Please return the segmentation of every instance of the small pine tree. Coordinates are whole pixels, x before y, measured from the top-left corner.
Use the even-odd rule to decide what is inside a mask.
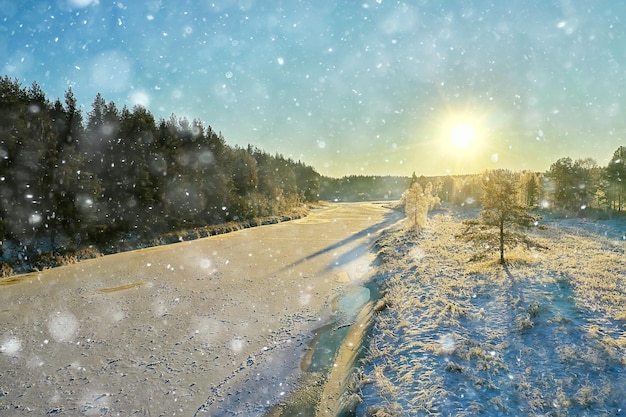
[[[517,176],[508,170],[494,170],[485,172],[482,181],[483,194],[482,201],[482,208],[478,219],[470,219],[463,222],[466,227],[463,233],[456,237],[472,243],[486,251],[499,250],[501,264],[505,264],[505,249],[520,246],[545,248],[525,233],[528,228],[538,225],[538,221],[541,217],[530,214],[527,208],[519,204],[517,198],[520,185]]]

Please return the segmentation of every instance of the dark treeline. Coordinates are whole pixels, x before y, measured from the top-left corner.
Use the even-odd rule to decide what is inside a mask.
[[[0,252],[8,241],[28,252],[33,242],[48,239],[53,248],[65,243],[70,245],[105,244],[130,234],[147,237],[182,229],[287,214],[301,205],[318,199],[320,175],[311,167],[279,155],[271,155],[254,147],[242,148],[228,146],[222,136],[197,120],[180,119],[173,115],[167,120],[156,120],[150,112],[141,106],[119,108],[98,94],[86,115],[81,112],[71,89],[66,90],[64,100],[49,101],[37,82],[26,88],[16,80],[5,77],[0,79],[0,243]]]
[[[402,194],[409,186],[411,179],[410,177],[391,176],[354,176],[346,176],[338,179],[325,177],[321,178],[320,191],[320,199],[327,201],[348,201],[397,200],[401,198]]]

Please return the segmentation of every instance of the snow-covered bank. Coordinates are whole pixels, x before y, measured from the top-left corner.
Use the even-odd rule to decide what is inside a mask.
[[[377,316],[363,369],[362,401],[357,411],[358,416],[487,415],[618,415],[626,409],[626,314],[626,263],[621,230],[611,229],[611,223],[595,228],[551,221],[548,230],[538,235],[551,249],[542,253],[513,252],[508,266],[504,268],[495,262],[469,262],[473,249],[453,238],[460,230],[459,218],[466,216],[462,213],[449,212],[433,215],[427,228],[419,235],[399,229],[381,238],[381,276],[388,308]]]
[[[287,214],[253,219],[245,221],[234,221],[208,226],[165,233],[157,236],[148,237],[130,233],[120,235],[106,245],[99,245],[87,242],[73,242],[67,237],[62,235],[57,238],[58,242],[54,245],[47,239],[33,239],[27,247],[12,240],[0,241],[0,286],[3,279],[19,274],[29,273],[71,264],[112,254],[194,240],[228,233],[253,227],[275,224],[282,222],[300,219],[306,217],[311,207],[321,207],[324,203],[313,205],[302,206]]]

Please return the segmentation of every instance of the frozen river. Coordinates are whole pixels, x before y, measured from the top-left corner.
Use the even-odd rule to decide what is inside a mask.
[[[15,283],[0,286],[0,415],[178,415],[260,414],[292,389],[312,331],[332,319],[332,301],[350,286],[368,279],[372,258],[369,247],[381,230],[398,220],[398,214],[377,203],[331,204],[312,211],[308,218],[177,244],[112,255],[52,270],[26,275]]]

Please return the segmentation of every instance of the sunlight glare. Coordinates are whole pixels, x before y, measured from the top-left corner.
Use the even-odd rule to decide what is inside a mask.
[[[459,124],[452,129],[450,133],[450,140],[456,147],[460,148],[464,148],[470,145],[474,140],[476,135],[475,130],[473,127],[467,124]]]

